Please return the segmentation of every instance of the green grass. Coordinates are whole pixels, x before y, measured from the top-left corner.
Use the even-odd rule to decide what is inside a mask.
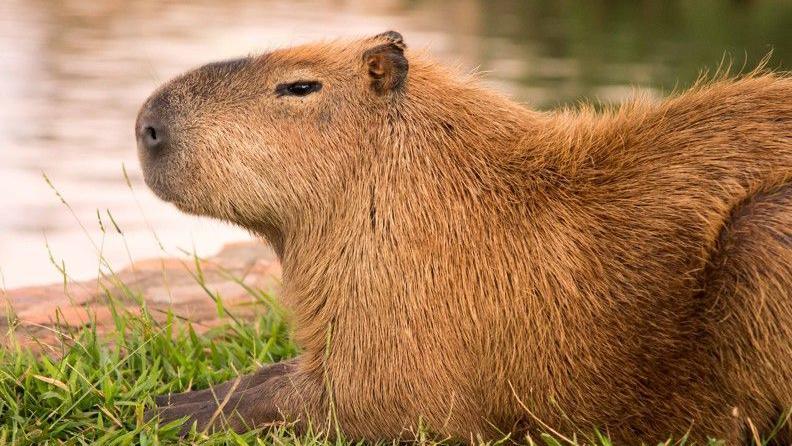
[[[248,323],[229,322],[203,334],[197,334],[189,323],[177,322],[170,313],[159,323],[144,308],[140,315],[126,313],[119,305],[114,313],[115,331],[101,339],[92,326],[61,334],[57,349],[36,353],[15,344],[0,351],[0,444],[29,445],[59,444],[112,445],[143,444],[261,444],[254,433],[239,436],[230,433],[207,436],[196,433],[181,441],[177,435],[179,423],[159,427],[153,422],[143,422],[144,408],[153,406],[152,395],[203,387],[253,370],[263,364],[296,354],[295,346],[288,340],[283,319],[275,312],[263,310],[257,319]]]

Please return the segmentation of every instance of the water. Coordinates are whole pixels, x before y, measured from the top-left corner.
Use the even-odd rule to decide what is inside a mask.
[[[466,0],[455,2],[380,0],[334,1],[176,1],[166,2],[2,0],[0,10],[0,288],[63,280],[49,259],[64,263],[70,276],[81,279],[96,276],[100,251],[117,267],[134,260],[163,254],[153,234],[157,233],[168,254],[179,254],[179,248],[210,254],[227,241],[250,239],[246,232],[218,222],[183,215],[157,200],[144,186],[136,158],[132,126],[139,105],[158,84],[186,69],[210,61],[328,37],[375,34],[392,28],[401,31],[411,47],[429,47],[441,60],[487,71],[487,82],[533,107],[547,108],[589,97],[618,102],[638,87],[658,96],[692,81],[703,67],[716,67],[728,51],[738,64],[754,63],[774,47],[773,67],[792,69],[792,2],[764,0],[744,1],[707,0],[699,1],[484,1]],[[73,209],[74,216],[44,181],[44,172]],[[108,209],[124,233],[127,245],[108,220]],[[125,165],[135,193],[127,186],[121,167]],[[106,230],[103,236],[97,211]]]

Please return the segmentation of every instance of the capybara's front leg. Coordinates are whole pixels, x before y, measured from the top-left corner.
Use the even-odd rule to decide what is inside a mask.
[[[155,402],[158,407],[179,405],[212,401],[221,401],[225,397],[229,390],[242,391],[249,389],[263,383],[272,377],[286,373],[294,368],[296,359],[291,359],[273,364],[265,365],[255,372],[241,376],[203,390],[183,392],[181,393],[160,395],[155,398]]]
[[[178,419],[187,417],[187,421],[182,426],[181,435],[187,434],[195,423],[198,431],[214,431],[226,429],[232,429],[239,432],[265,427],[284,422],[303,422],[307,420],[316,421],[322,389],[321,380],[314,380],[297,372],[295,363],[291,363],[286,373],[271,376],[260,384],[242,389],[237,388],[229,396],[228,391],[223,398],[161,407],[158,412],[160,423],[165,424]]]
[[[189,432],[195,423],[198,432],[211,432],[219,430],[230,429],[241,432],[270,425],[283,419],[273,403],[272,393],[268,383],[266,382],[242,391],[236,391],[217,401],[211,400],[167,406],[158,408],[159,422],[163,425],[182,418],[186,418],[179,433],[183,436]]]

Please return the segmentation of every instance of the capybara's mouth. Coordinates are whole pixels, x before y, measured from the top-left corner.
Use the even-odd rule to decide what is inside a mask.
[[[216,216],[206,204],[213,201],[206,190],[199,187],[200,178],[191,177],[186,171],[185,167],[180,166],[168,159],[159,160],[141,160],[145,182],[158,198],[173,205],[181,211],[190,214]]]
[[[177,205],[179,202],[178,195],[173,190],[173,186],[163,179],[161,175],[156,175],[150,171],[154,168],[151,166],[146,166],[146,162],[142,162],[144,174],[144,180],[147,186],[154,192],[156,196],[164,201]]]
[[[139,154],[139,159],[143,174],[145,184],[152,190],[157,197],[166,202],[179,206],[183,199],[183,194],[179,191],[182,189],[180,177],[184,174],[184,169],[177,166],[167,157],[156,157],[156,159],[141,151]]]

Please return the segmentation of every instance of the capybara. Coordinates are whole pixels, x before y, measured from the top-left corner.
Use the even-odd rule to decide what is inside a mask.
[[[268,239],[283,265],[283,301],[290,312],[300,356],[209,390],[160,397],[155,412],[163,422],[187,416],[200,429],[249,429],[284,421],[360,440],[411,440],[419,426],[431,435],[466,442],[551,432],[567,437],[606,432],[617,444],[661,441],[686,435],[698,444],[714,437],[736,445],[773,435],[777,443],[790,443],[789,412],[792,407],[792,76],[760,69],[739,76],[717,75],[661,102],[640,97],[599,112],[588,106],[544,113],[530,110],[407,47],[399,33],[392,31],[364,39],[311,44],[203,66],[166,83],[144,103],[135,127],[146,183],[162,198],[184,211],[231,221]]]

